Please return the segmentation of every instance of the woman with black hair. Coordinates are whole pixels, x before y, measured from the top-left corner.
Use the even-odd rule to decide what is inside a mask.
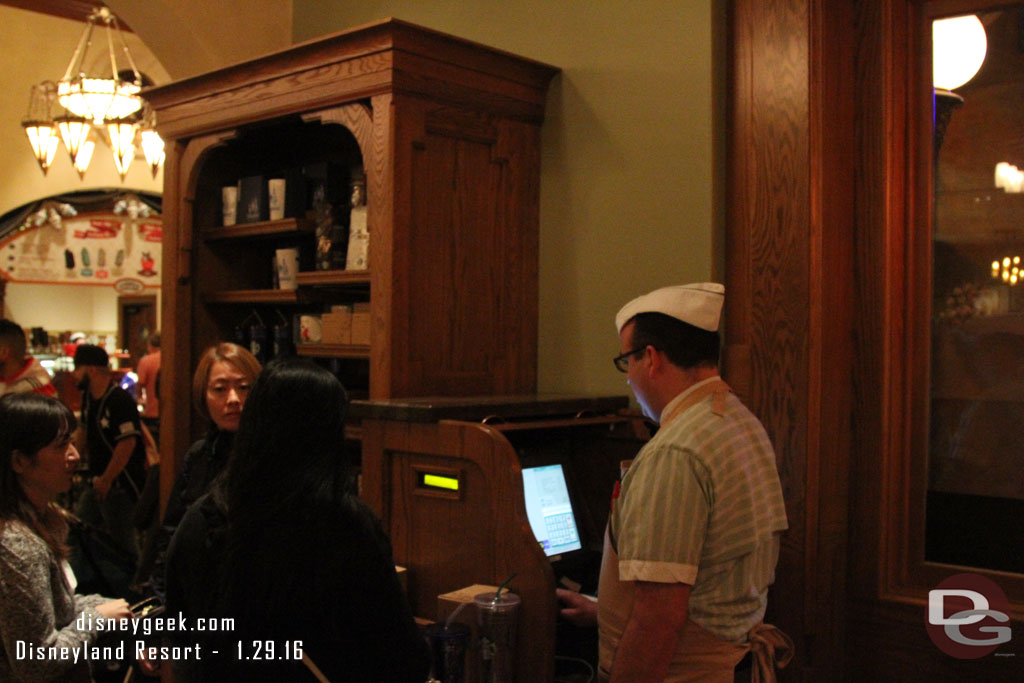
[[[72,412],[57,399],[35,394],[9,394],[0,399],[0,641],[0,681],[91,681],[88,658],[83,649],[95,643],[102,619],[131,618],[128,604],[123,600],[111,600],[98,595],[83,596],[74,594],[75,580],[67,562],[68,548],[64,545],[68,530],[63,514],[54,501],[58,494],[69,491],[80,457],[70,438],[77,424]]]
[[[429,669],[428,655],[396,576],[389,542],[372,512],[353,495],[351,470],[343,454],[345,395],[341,382],[324,369],[309,361],[293,359],[270,365],[259,377],[248,397],[225,476],[187,512],[169,547],[167,606],[172,613],[181,610],[186,618],[233,617],[234,631],[212,634],[207,644],[220,655],[175,668],[176,680],[313,680],[300,661],[303,654],[331,681],[423,682]]]

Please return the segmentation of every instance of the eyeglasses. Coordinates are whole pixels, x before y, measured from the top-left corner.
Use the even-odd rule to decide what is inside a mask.
[[[628,358],[632,356],[636,355],[645,351],[646,346],[623,353],[613,358],[613,362],[617,370],[623,373],[628,372]]]

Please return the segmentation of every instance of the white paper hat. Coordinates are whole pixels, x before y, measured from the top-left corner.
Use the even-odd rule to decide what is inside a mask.
[[[621,332],[623,326],[637,314],[651,312],[661,313],[708,331],[717,331],[724,302],[724,286],[717,283],[706,282],[675,286],[664,287],[634,299],[621,308],[615,318],[617,330]]]

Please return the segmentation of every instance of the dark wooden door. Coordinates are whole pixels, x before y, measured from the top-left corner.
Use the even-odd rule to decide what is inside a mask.
[[[144,296],[142,297],[123,297],[119,299],[119,348],[128,350],[130,357],[130,367],[136,368],[140,359],[147,352],[147,342],[151,334],[157,330],[156,305],[156,296]]]

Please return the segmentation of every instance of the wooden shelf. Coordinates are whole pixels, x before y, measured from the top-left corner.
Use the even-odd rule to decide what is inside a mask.
[[[231,226],[204,227],[201,232],[202,238],[207,241],[215,241],[246,238],[279,236],[298,233],[310,233],[314,231],[315,224],[310,220],[294,218],[286,218],[286,219],[253,223],[238,224]]]
[[[231,304],[297,304],[306,302],[299,297],[298,290],[264,289],[253,289],[251,290],[224,290],[205,293],[203,298],[206,303]]]
[[[369,358],[370,354],[370,345],[336,344],[300,344],[295,346],[297,355],[311,357],[336,358]]]
[[[370,270],[319,270],[317,271],[305,271],[297,273],[296,278],[298,285],[303,286],[358,285],[370,285]]]

